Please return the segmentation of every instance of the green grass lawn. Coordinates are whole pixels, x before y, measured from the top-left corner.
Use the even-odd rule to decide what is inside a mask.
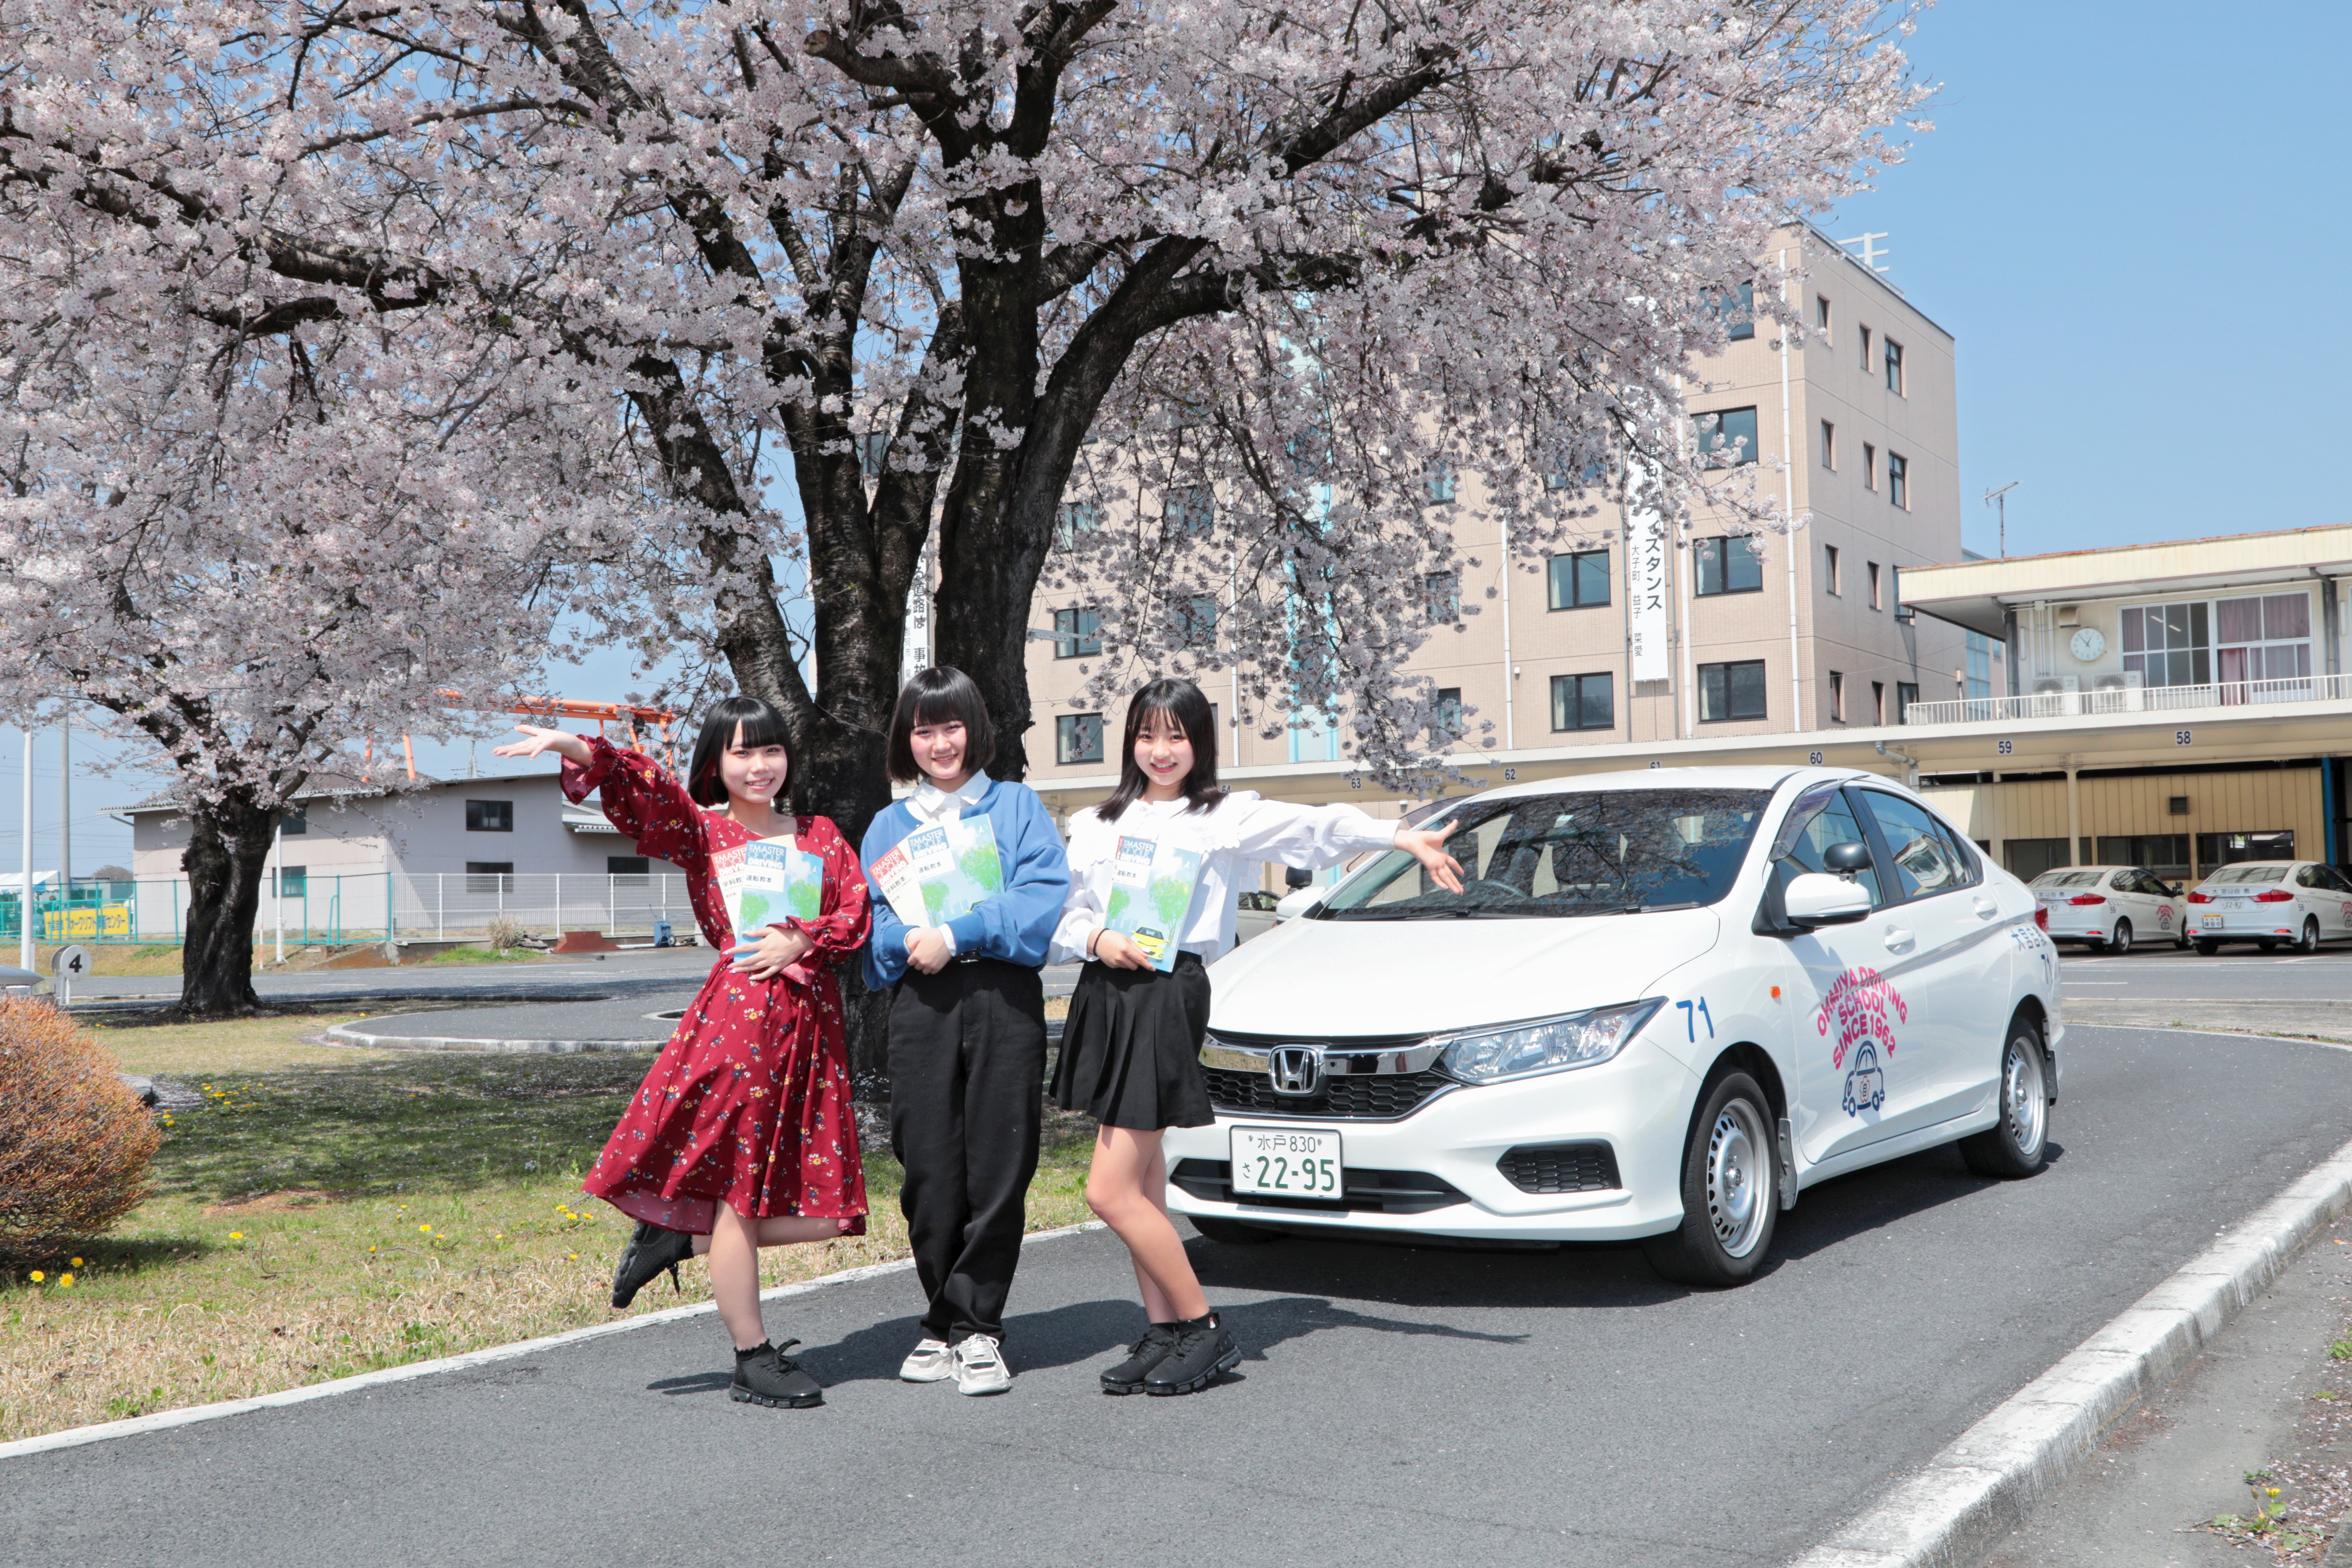
[[[194,1403],[237,1397],[606,1321],[611,1263],[630,1223],[577,1186],[650,1060],[650,1055],[495,1056],[357,1051],[307,1043],[345,1015],[197,1026],[106,1027],[100,1036],[125,1069],[184,1082],[205,1095],[203,1105],[169,1114],[152,1195],[108,1235],[70,1254],[0,1275],[0,1440]],[[765,1253],[762,1278],[775,1284],[905,1255],[897,1163],[879,1152],[865,1161],[871,1213],[867,1236]],[[1055,1117],[1028,1206],[1033,1229],[1081,1221],[1091,1123]],[[708,1298],[701,1266],[687,1265],[683,1298],[661,1284],[641,1295],[635,1311]]]

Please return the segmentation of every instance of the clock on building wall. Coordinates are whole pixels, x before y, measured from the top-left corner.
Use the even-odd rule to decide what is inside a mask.
[[[2097,660],[2106,648],[2104,636],[2096,627],[2084,626],[2075,631],[2070,642],[2070,651],[2078,661],[2090,662]]]

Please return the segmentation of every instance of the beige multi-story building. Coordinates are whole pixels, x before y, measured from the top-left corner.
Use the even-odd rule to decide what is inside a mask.
[[[1813,228],[1787,228],[1759,262],[1753,290],[1780,292],[1806,329],[1799,335],[1736,315],[1733,340],[1685,386],[1696,440],[1717,453],[1722,482],[1749,481],[1801,521],[1795,531],[1742,537],[1732,510],[1698,500],[1687,528],[1672,529],[1609,502],[1585,527],[1590,542],[1528,569],[1511,556],[1475,472],[1453,479],[1460,601],[1485,612],[1436,628],[1409,664],[1468,715],[1452,760],[1474,777],[1529,778],[1751,736],[1900,724],[1905,702],[1985,695],[2005,689],[1995,642],[1898,611],[1897,574],[1904,567],[1961,559],[1953,339],[1885,280]],[[1041,591],[1033,609],[1029,676],[1039,721],[1029,733],[1030,781],[1063,812],[1097,800],[1115,783],[1122,715],[1079,706],[1092,616],[1079,590]],[[1404,804],[1355,773],[1328,727],[1294,715],[1281,736],[1268,740],[1223,702],[1225,771],[1233,781],[1279,797]],[[1213,673],[1202,677],[1213,700],[1223,699]],[[1664,591],[1636,594],[1642,578]]]

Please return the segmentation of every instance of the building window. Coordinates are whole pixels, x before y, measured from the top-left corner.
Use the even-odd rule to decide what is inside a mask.
[[[2140,673],[2147,687],[2203,685],[2212,679],[2210,604],[2204,601],[2126,607],[2119,615],[2119,640],[2125,671]]]
[[[290,805],[283,809],[278,830],[281,836],[299,836],[307,834],[307,807],[299,805]]]
[[[1607,605],[1611,601],[1610,552],[1603,550],[1550,556],[1547,563],[1549,608],[1558,610]]]
[[[2198,866],[2208,873],[2217,867],[2252,860],[2294,859],[2294,834],[2291,828],[2266,832],[2224,832],[2196,835]]]
[[[1056,721],[1056,763],[1100,763],[1103,759],[1103,725],[1101,713],[1084,713],[1059,716]]]
[[[1825,343],[1832,341],[1832,314],[1831,301],[1824,296],[1816,296],[1816,330]]]
[[[1740,284],[1735,289],[1708,296],[1708,309],[1726,322],[1727,339],[1731,341],[1752,340],[1755,334],[1753,307],[1753,280]]]
[[[1455,570],[1424,574],[1423,581],[1423,605],[1424,620],[1429,624],[1450,625],[1460,620],[1460,574]]]
[[[1836,471],[1836,447],[1834,424],[1828,420],[1822,420],[1821,425],[1821,464],[1826,470]]]
[[[1614,729],[1613,674],[1608,671],[1587,674],[1557,676],[1551,679],[1551,728],[1556,731]]]
[[[1101,650],[1097,611],[1092,608],[1073,608],[1055,611],[1055,657],[1059,659],[1098,655]]]
[[[1874,611],[1883,609],[1880,564],[1870,561],[1866,564],[1869,607]]]
[[[1888,338],[1884,343],[1885,379],[1886,389],[1900,395],[1905,393],[1904,355],[1903,345]]]
[[[1720,536],[1693,541],[1693,549],[1696,565],[1695,593],[1702,596],[1761,591],[1762,563],[1757,538],[1739,536]]]
[[[1844,680],[1842,672],[1832,670],[1829,674],[1830,719],[1834,722],[1843,722],[1845,719],[1844,701]]]
[[[1438,689],[1435,694],[1433,731],[1440,745],[1462,739],[1465,731],[1465,719],[1463,710],[1461,689],[1456,688]]]
[[[1874,444],[1864,443],[1863,448],[1864,481],[1866,489],[1874,490],[1878,488],[1877,476],[1877,453]]]
[[[1218,618],[1218,606],[1215,598],[1209,595],[1193,595],[1179,600],[1174,609],[1174,628],[1180,646],[1189,648],[1203,650],[1214,648]]]
[[[2101,836],[2096,838],[2097,863],[2137,867],[2159,878],[2184,881],[2190,876],[2189,834],[2161,835]]]
[[[1832,596],[1842,596],[1841,557],[1839,548],[1833,545],[1824,545],[1824,553],[1826,591]]]
[[[513,891],[513,863],[509,861],[470,861],[467,863],[467,889],[468,893],[502,894]]]
[[[1766,664],[1762,659],[1700,665],[1698,668],[1701,721],[1707,722],[1765,719]]]
[[[303,898],[307,893],[307,868],[299,866],[282,866],[277,871],[277,897],[288,899]]]
[[[2305,592],[2264,596],[2221,599],[2214,602],[2215,673],[2221,681],[2293,680],[2310,678],[2313,670],[2310,639],[2310,598]]]
[[[1694,435],[1705,467],[1718,468],[1746,465],[1758,461],[1758,423],[1756,407],[1748,406],[1693,415]]]
[[[1066,552],[1076,548],[1079,535],[1097,531],[1101,526],[1102,509],[1098,504],[1088,502],[1064,503],[1057,510],[1054,531],[1053,549]]]
[[[607,856],[607,877],[614,879],[617,886],[644,886],[648,884],[650,878],[650,861],[647,856]]]
[[[1589,489],[1600,486],[1607,478],[1607,464],[1604,458],[1595,457],[1579,468],[1562,460],[1543,473],[1543,482],[1546,489],[1551,491],[1576,489]]]
[[[1867,373],[1874,368],[1873,362],[1873,330],[1866,325],[1859,329],[1860,356],[1861,367]]]
[[[1971,699],[1988,698],[1992,695],[1991,666],[1992,640],[1982,634],[1971,631],[1966,634],[1964,697]]]
[[[466,827],[468,832],[513,832],[513,803],[509,801],[473,800],[466,801]]]
[[[1896,682],[1896,705],[1895,721],[1897,725],[1907,723],[1907,711],[1909,707],[1919,700],[1919,689],[1916,682]]]
[[[1907,459],[1901,455],[1889,453],[1887,457],[1888,496],[1892,505],[1907,510]]]
[[[1189,536],[1205,536],[1213,527],[1216,510],[1213,489],[1205,484],[1172,488],[1166,494],[1165,519],[1167,526],[1178,533]]]
[[[1421,483],[1422,500],[1426,503],[1449,503],[1456,499],[1457,475],[1452,465],[1444,458],[1430,458],[1423,466]]]
[[[1873,718],[1874,724],[1884,726],[1886,722],[1884,682],[1874,680],[1870,683]]]

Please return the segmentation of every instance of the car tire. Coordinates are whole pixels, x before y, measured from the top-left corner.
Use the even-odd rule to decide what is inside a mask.
[[[2048,1107],[2047,1064],[2040,1031],[2030,1018],[2021,1014],[2011,1025],[2002,1055],[1998,1089],[2000,1120],[1992,1128],[1959,1140],[1958,1147],[1967,1164],[1976,1174],[1997,1179],[2021,1179],[2039,1173],[2047,1164]]]
[[[2218,952],[2221,945],[2218,941],[2210,939],[2195,939],[2194,945],[2197,952],[2202,956],[2212,956]]]
[[[2179,950],[2186,951],[2191,948],[2192,941],[2185,918],[2180,922],[2176,931],[2175,945]]]
[[[1243,1222],[1215,1216],[1186,1215],[1188,1222],[1205,1238],[1223,1245],[1235,1246],[1261,1245],[1279,1239],[1283,1233]]]
[[[2315,953],[2319,950],[2320,942],[2319,927],[2315,917],[2306,917],[2299,937],[2292,945],[2294,952],[2302,954]]]
[[[2132,949],[2134,939],[2132,928],[2128,921],[2119,919],[2107,943],[2107,951],[2116,956],[2127,955]]]
[[[1702,1094],[1686,1139],[1681,1187],[1685,1217],[1675,1230],[1642,1240],[1653,1269],[1669,1281],[1707,1289],[1742,1285],[1756,1276],[1769,1252],[1780,1206],[1776,1123],[1768,1097],[1746,1072],[1730,1071],[1713,1080]]]

